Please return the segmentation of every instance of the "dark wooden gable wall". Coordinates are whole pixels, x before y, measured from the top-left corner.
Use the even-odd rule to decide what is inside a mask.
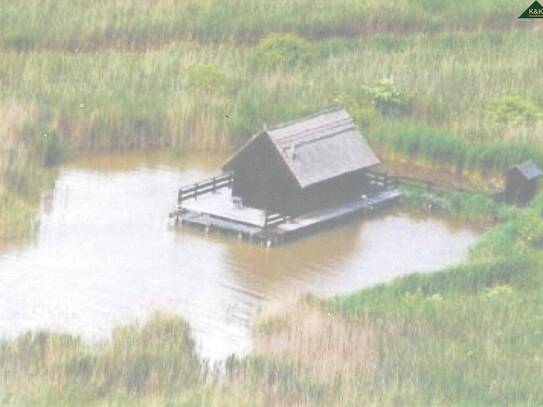
[[[293,196],[299,194],[300,189],[285,163],[282,160],[266,133],[259,136],[247,147],[242,156],[238,157],[233,165],[234,179],[232,195],[241,198],[244,205],[274,211],[285,211]]]

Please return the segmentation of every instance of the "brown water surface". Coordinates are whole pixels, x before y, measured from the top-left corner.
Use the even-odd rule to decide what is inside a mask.
[[[455,227],[438,219],[420,219],[401,214],[393,214],[371,219],[352,221],[347,225],[284,246],[267,249],[217,235],[206,236],[190,229],[171,227],[166,216],[175,203],[177,187],[215,174],[223,157],[172,159],[160,154],[128,155],[124,154],[88,158],[66,166],[62,170],[54,191],[44,202],[39,232],[34,241],[0,250],[0,336],[10,337],[30,329],[45,328],[72,332],[93,339],[108,337],[114,325],[145,319],[153,311],[175,312],[185,317],[190,323],[201,355],[213,359],[220,359],[232,353],[242,353],[250,348],[250,330],[253,317],[261,307],[291,302],[308,292],[324,296],[347,293],[417,271],[428,272],[461,261],[478,235],[477,231],[464,227]]]

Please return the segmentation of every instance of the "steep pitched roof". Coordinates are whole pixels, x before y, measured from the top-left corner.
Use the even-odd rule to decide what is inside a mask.
[[[527,179],[529,180],[537,178],[543,175],[543,173],[537,165],[533,161],[529,160],[522,163],[513,167],[511,170],[516,170]]]
[[[293,176],[302,188],[338,176],[378,164],[379,160],[369,146],[347,112],[342,109],[325,112],[311,116],[264,131],[254,136],[223,166],[225,170],[231,169],[237,158],[242,155],[249,145],[259,137],[268,137]]]

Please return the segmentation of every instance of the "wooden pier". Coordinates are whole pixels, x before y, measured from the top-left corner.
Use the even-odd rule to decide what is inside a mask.
[[[372,182],[377,189],[374,193],[362,196],[358,199],[342,203],[333,207],[316,210],[296,217],[284,216],[278,213],[272,213],[250,207],[238,207],[232,200],[228,175],[213,178],[181,189],[178,196],[178,209],[170,215],[175,218],[177,224],[196,228],[209,233],[219,233],[236,237],[240,239],[269,247],[285,243],[311,234],[319,230],[335,226],[357,216],[362,216],[375,210],[392,205],[399,199],[400,193],[396,188],[395,180],[385,174],[373,173]]]

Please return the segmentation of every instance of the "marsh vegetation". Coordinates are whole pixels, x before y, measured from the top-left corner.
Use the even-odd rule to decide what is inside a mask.
[[[515,19],[529,5],[523,1],[485,0],[474,2],[442,1],[243,1],[69,1],[30,0],[23,3],[0,0],[0,239],[29,234],[41,195],[52,184],[58,162],[94,151],[168,147],[178,154],[234,148],[265,123],[272,124],[336,104],[345,105],[379,153],[407,157],[430,166],[445,165],[465,173],[476,169],[492,174],[528,157],[543,165],[543,79],[538,69],[543,63],[538,26]],[[159,316],[142,326],[123,326],[105,343],[91,346],[72,336],[49,333],[32,333],[0,344],[0,403],[11,405],[140,404],[205,405],[517,404],[534,405],[543,403],[541,346],[543,207],[541,196],[526,209],[506,208],[478,194],[433,195],[421,190],[408,190],[404,204],[409,210],[438,212],[491,227],[463,265],[429,275],[414,275],[349,296],[325,301],[309,298],[284,314],[264,318],[256,329],[256,350],[245,359],[230,358],[224,375],[214,375],[195,353],[187,324],[177,317]]]

